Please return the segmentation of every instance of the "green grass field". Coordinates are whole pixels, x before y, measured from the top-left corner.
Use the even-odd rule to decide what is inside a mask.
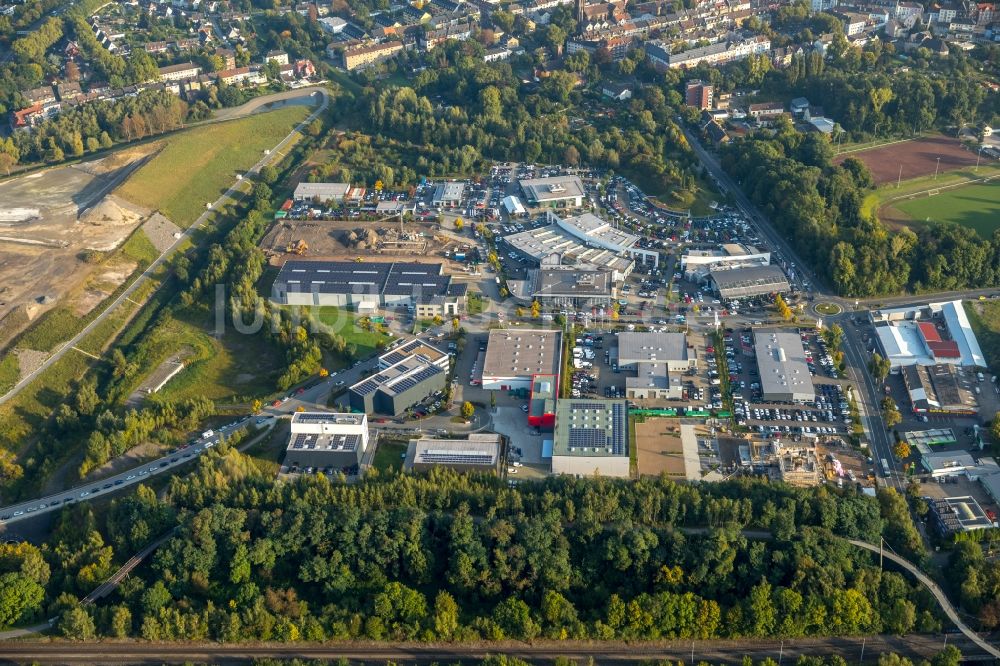
[[[990,182],[970,185],[942,191],[932,196],[921,196],[917,198],[896,203],[894,207],[911,217],[916,222],[924,221],[953,222],[972,228],[984,238],[990,238],[995,230],[1000,229],[1000,180]]]
[[[311,308],[303,308],[308,311],[308,316],[314,316],[325,325],[330,326],[332,333],[343,336],[347,343],[356,345],[358,350],[357,357],[363,357],[370,355],[380,345],[389,341],[389,336],[375,331],[364,330],[357,322],[359,318],[356,314],[336,307],[322,306]]]
[[[141,206],[159,210],[178,226],[187,228],[204,212],[206,203],[213,202],[235,181],[237,174],[249,168],[261,158],[264,150],[273,148],[294,126],[308,115],[309,109],[297,105],[271,112],[253,115],[243,119],[200,127],[168,138],[161,152],[129,178],[115,193]]]
[[[989,365],[995,374],[1000,372],[1000,301],[995,300],[965,302],[965,308],[977,339]]]
[[[284,354],[268,341],[262,333],[241,334],[230,324],[226,325],[223,335],[216,337],[213,333],[215,324],[212,314],[206,307],[198,310],[189,309],[158,327],[152,334],[151,344],[154,351],[151,356],[160,360],[186,347],[193,352],[187,360],[185,369],[161,390],[160,394],[164,399],[179,400],[199,396],[222,402],[269,395],[274,391],[275,381],[283,370]]]
[[[403,460],[403,454],[406,453],[407,445],[391,440],[380,441],[372,461],[372,467],[380,471],[385,471],[391,469],[398,470],[402,468]]]

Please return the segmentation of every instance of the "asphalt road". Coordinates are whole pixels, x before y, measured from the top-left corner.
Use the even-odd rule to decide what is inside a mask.
[[[239,179],[211,205],[170,247],[165,250],[99,315],[70,340],[65,343],[38,367],[19,381],[13,388],[0,398],[0,406],[15,396],[77,345],[135,293],[137,289],[150,279],[162,264],[206,223],[216,209],[239,192],[244,179]],[[279,143],[246,172],[244,176],[251,176],[257,173],[259,169],[275,159],[288,144],[296,134],[301,132],[308,124],[327,108],[329,101],[329,93],[322,88],[300,90],[303,95],[318,95],[323,98],[320,107],[298,125]]]
[[[235,645],[176,643],[118,643],[24,642],[0,644],[0,664],[28,663],[47,664],[152,664],[177,663],[246,664],[255,659],[347,659],[355,662],[378,663],[394,662],[410,664],[449,663],[482,659],[489,655],[503,654],[536,663],[551,662],[559,656],[585,663],[590,657],[598,664],[636,664],[653,660],[672,660],[693,663],[699,661],[739,663],[747,656],[757,660],[772,658],[775,662],[791,664],[801,655],[840,655],[850,662],[876,661],[880,653],[894,652],[914,659],[929,658],[941,650],[945,642],[957,647],[972,661],[979,655],[990,659],[963,635],[957,634],[947,636],[935,635],[883,636],[759,641],[745,640],[675,641],[659,643],[634,643],[537,642],[532,644],[513,642],[475,645],[423,644],[375,644],[345,643],[339,644]]]
[[[0,525],[8,525],[49,513],[60,510],[66,505],[94,499],[146,481],[152,476],[173,471],[185,463],[195,459],[206,450],[216,445],[222,435],[230,435],[242,429],[252,420],[250,416],[213,432],[209,437],[199,438],[172,453],[119,474],[43,497],[0,508]]]

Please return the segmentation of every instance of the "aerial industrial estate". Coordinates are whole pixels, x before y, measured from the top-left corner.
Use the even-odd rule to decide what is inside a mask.
[[[1000,659],[1000,189],[1000,16],[993,4],[824,0],[766,3],[439,0],[379,3],[20,0],[0,6],[0,278],[0,654],[14,663],[223,663],[292,658],[405,663],[479,661],[485,650],[510,662],[674,662],[952,664]]]

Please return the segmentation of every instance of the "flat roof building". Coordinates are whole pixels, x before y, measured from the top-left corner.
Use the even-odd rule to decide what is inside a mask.
[[[977,468],[977,461],[967,451],[934,451],[928,446],[924,444],[917,444],[915,448],[919,454],[921,464],[933,478],[962,475]]]
[[[529,205],[536,206],[561,207],[580,207],[586,194],[582,181],[576,176],[569,175],[520,180],[519,184]]]
[[[423,471],[438,467],[445,467],[463,472],[481,472],[497,474],[501,458],[501,435],[493,433],[471,433],[467,439],[433,439],[424,437],[410,440],[404,461],[404,469],[408,471]]]
[[[986,361],[961,300],[883,309],[871,312],[870,317],[874,325],[881,353],[893,366],[946,364],[986,368]]]
[[[321,202],[339,202],[344,200],[351,188],[350,183],[319,182],[315,183],[307,182],[301,182],[296,187],[293,194],[294,201],[310,201],[317,200]]]
[[[482,368],[482,388],[486,390],[507,390],[531,387],[532,379],[535,375],[549,375],[559,377],[561,353],[561,331],[551,330],[494,329],[489,332],[487,348]]]
[[[611,272],[600,270],[581,270],[566,266],[544,266],[538,269],[528,270],[528,289],[531,302],[536,300],[545,305],[566,306],[577,308],[610,305],[615,296],[616,291]]]
[[[554,427],[558,387],[558,375],[536,375],[532,378],[528,417],[528,424],[541,430],[551,431]]]
[[[616,228],[606,221],[590,213],[563,219],[548,210],[546,216],[549,225],[504,237],[505,242],[519,252],[532,258],[543,265],[569,265],[581,269],[611,270],[613,281],[622,281],[631,273],[636,259],[658,266],[659,252],[639,247],[639,237]]]
[[[928,500],[930,513],[936,528],[942,537],[961,532],[966,532],[995,527],[994,523],[987,515],[976,499],[970,496],[964,496]]]
[[[366,262],[290,260],[283,265],[272,286],[272,301],[284,305],[313,306],[331,306],[360,309],[403,306],[437,309],[442,316],[459,314],[464,307],[467,285],[454,282],[452,277],[443,273],[443,265],[439,263],[383,262]]]
[[[776,293],[786,293],[790,291],[790,284],[781,268],[771,265],[760,265],[726,270],[716,269],[710,270],[709,277],[713,287],[720,297],[726,299],[734,299]]]
[[[460,205],[464,195],[465,183],[449,181],[440,183],[436,186],[433,194],[432,203],[437,206],[450,207],[456,207]]]
[[[625,383],[626,397],[633,399],[664,400],[674,400],[683,398],[683,376],[689,369],[697,367],[697,356],[695,350],[687,345],[685,333],[624,333],[618,334],[618,365],[621,370],[635,371],[636,375],[627,377]]]
[[[974,379],[967,376],[960,367],[945,364],[929,365],[912,364],[903,366],[901,370],[913,411],[917,413],[947,413],[974,414],[977,410],[977,401],[969,387],[974,383]]]
[[[413,359],[426,362],[446,370],[449,366],[449,358],[447,354],[435,347],[417,338],[413,338],[404,342],[401,342],[378,358],[378,366],[380,370],[386,369],[404,360]]]
[[[366,414],[309,411],[293,413],[290,434],[283,465],[290,471],[309,470],[339,471],[354,473],[370,441]]]
[[[717,268],[739,268],[770,265],[771,252],[762,252],[755,247],[738,243],[725,243],[717,248],[709,249],[695,249],[686,251],[681,258],[681,265],[686,278],[692,281],[701,281],[707,279],[711,270]]]
[[[579,476],[592,476],[596,474],[603,476],[626,478],[630,476],[628,417],[626,400],[564,399],[557,402],[552,455],[552,472],[556,474],[571,474]]]
[[[802,341],[798,333],[775,329],[754,329],[755,352],[759,370],[762,397],[764,401],[787,402],[791,403],[815,400],[815,392]]]

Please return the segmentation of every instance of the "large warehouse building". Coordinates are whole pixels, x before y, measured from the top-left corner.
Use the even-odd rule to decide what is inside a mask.
[[[940,364],[959,365],[969,367],[986,367],[986,361],[975,335],[961,301],[955,301],[884,309],[871,312],[871,319],[874,324],[881,355],[890,361],[892,367],[915,365],[930,366]]]
[[[582,181],[576,176],[555,176],[543,178],[520,180],[519,184],[527,202],[532,206],[565,207],[580,207],[586,194]]]
[[[693,281],[702,281],[708,278],[711,270],[716,269],[729,269],[769,265],[771,257],[770,252],[763,252],[752,246],[736,243],[726,243],[715,249],[697,249],[689,250],[681,256],[681,265],[686,279]]]
[[[790,291],[790,285],[786,276],[780,267],[772,265],[762,265],[727,269],[716,268],[709,271],[709,277],[712,287],[721,298],[728,299],[737,299],[755,296],[786,293]]]
[[[581,270],[602,270],[610,272],[613,281],[622,281],[632,272],[636,260],[658,265],[659,252],[639,247],[640,237],[618,229],[606,221],[590,213],[563,219],[548,210],[546,216],[549,225],[504,237],[504,241],[516,251],[531,258],[543,266],[567,264]]]
[[[610,306],[617,295],[611,272],[598,270],[580,270],[565,266],[544,266],[538,269],[528,270],[526,302],[537,301],[547,307],[571,307],[575,309]]]
[[[765,402],[777,402],[800,403],[815,400],[815,392],[802,341],[798,333],[779,329],[754,329],[756,357],[759,369],[762,397]]]
[[[697,353],[687,343],[685,333],[627,333],[623,332],[618,335],[618,364],[620,369],[637,373],[625,379],[626,397],[634,399],[681,399],[683,395],[683,376],[689,370],[697,367]]]
[[[551,464],[553,473],[592,476],[596,474],[603,476],[626,478],[630,477],[630,466],[627,404],[625,400],[599,400],[567,399],[557,401],[556,414]]]
[[[492,433],[471,433],[467,439],[433,439],[424,437],[410,440],[404,461],[404,468],[408,471],[423,471],[438,467],[444,467],[463,472],[484,472],[494,474],[498,472],[501,459],[501,435]]]
[[[304,306],[332,306],[362,310],[383,307],[411,306],[419,310],[418,316],[447,316],[459,314],[464,308],[467,286],[454,282],[452,276],[444,275],[442,263],[321,261],[289,260],[282,266],[272,286],[272,300],[278,304]],[[428,308],[440,312],[430,312]]]
[[[490,331],[482,369],[482,389],[490,390],[530,389],[533,376],[538,375],[559,375],[561,354],[561,333],[557,330],[494,329]]]
[[[292,415],[290,436],[285,455],[284,466],[291,470],[345,470],[357,466],[370,441],[366,414],[319,412],[299,412]]]

